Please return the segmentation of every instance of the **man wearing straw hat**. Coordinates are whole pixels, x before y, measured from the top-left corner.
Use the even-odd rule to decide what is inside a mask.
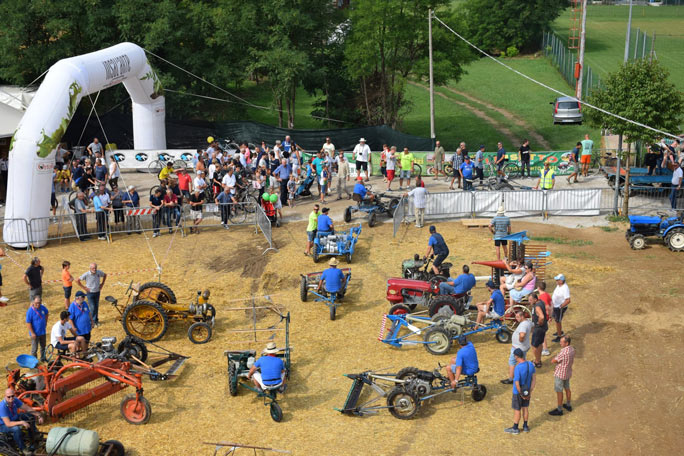
[[[495,217],[491,221],[489,227],[491,234],[492,232],[497,254],[497,259],[501,260],[500,251],[502,245],[503,247],[505,259],[508,257],[508,253],[507,240],[501,239],[511,233],[511,228],[510,219],[505,214],[504,206],[502,204],[498,210]]]
[[[279,351],[275,342],[269,342],[263,352],[263,355],[254,363],[249,372],[247,378],[251,379],[256,388],[260,389],[264,386],[268,387],[273,385],[284,384],[286,374],[284,364],[282,359],[276,356]],[[256,372],[258,368],[260,371]]]
[[[329,268],[322,273],[318,286],[319,291],[323,288],[323,284],[325,281],[325,291],[329,293],[339,293],[343,288],[346,280],[343,272],[337,268],[338,264],[337,258],[332,257],[329,262]]]

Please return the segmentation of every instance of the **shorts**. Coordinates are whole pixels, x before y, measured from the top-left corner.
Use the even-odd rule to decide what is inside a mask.
[[[88,334],[81,334],[78,336],[82,337],[89,343],[91,339],[91,333],[86,333]]]
[[[497,319],[501,319],[502,317],[502,315],[500,315],[496,312],[493,310],[492,310],[488,312],[486,316],[489,318],[496,320]]]
[[[558,307],[554,307],[553,310],[553,319],[557,322],[561,322],[563,318],[564,314],[567,310],[567,307],[562,307],[564,308]]]
[[[519,290],[515,289],[511,289],[509,294],[513,301],[517,303],[521,302],[523,298],[532,293],[534,291],[531,289],[523,289],[519,291]]]
[[[441,171],[442,169],[442,163],[441,159],[440,161],[435,160],[434,166],[435,170],[437,170]]]
[[[411,177],[411,171],[409,170],[403,170],[403,168],[400,172],[400,179],[408,178],[409,180]]]
[[[70,299],[71,298],[72,290],[72,286],[66,287],[63,286],[64,296],[66,299]]]
[[[201,210],[197,211],[195,210],[191,210],[190,212],[192,220],[201,220],[202,218],[202,212]]]
[[[544,327],[535,326],[532,332],[531,341],[531,345],[536,348],[542,345],[547,331]]]
[[[385,172],[387,173],[387,178],[390,182],[391,181],[394,179],[395,175],[395,171],[394,169],[390,170],[389,169]]]
[[[362,171],[360,170],[368,171],[368,163],[369,162],[365,161],[356,160],[355,165],[357,172]]]
[[[512,409],[517,411],[522,409],[520,408],[525,408],[529,407],[530,400],[529,398],[524,400],[521,398],[519,394],[514,393],[512,396]]]
[[[495,238],[494,243],[494,245],[497,246],[507,246],[508,243],[507,240],[496,240]]]
[[[587,155],[582,155],[580,159],[580,162],[583,164],[590,164],[591,162],[591,155],[589,154]]]
[[[313,242],[316,236],[316,230],[312,231],[307,231],[307,238],[309,242]]]
[[[449,255],[445,254],[439,254],[438,256],[437,254],[434,260],[433,263],[434,266],[439,267],[447,257]]]
[[[554,388],[555,392],[560,393],[564,391],[562,390],[570,390],[570,379],[568,379],[564,380],[554,376]]]
[[[321,187],[321,193],[324,194],[327,192],[327,184],[322,184]]]
[[[509,366],[515,366],[517,363],[514,356],[515,347],[511,347],[509,358],[508,362]],[[526,355],[528,350],[523,350],[523,358],[526,358]]]

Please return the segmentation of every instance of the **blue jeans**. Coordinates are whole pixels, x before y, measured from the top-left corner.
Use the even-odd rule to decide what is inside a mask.
[[[671,188],[671,191],[669,197],[671,203],[671,207],[672,209],[676,209],[676,203],[677,187],[673,185]]]
[[[99,323],[98,313],[99,307],[100,291],[97,292],[87,293],[87,300],[92,313],[92,318],[94,323]]]
[[[178,225],[180,224],[181,215],[180,210],[178,206],[173,206],[175,207],[166,207],[166,223],[169,228],[172,226],[172,218],[175,218],[175,224]]]
[[[11,434],[14,441],[16,445],[19,450],[23,450],[25,446],[22,436],[22,427],[23,426],[19,425],[8,427],[4,425],[2,420],[0,420],[0,433]],[[19,416],[19,421],[27,421],[30,425],[29,430],[29,434],[32,441],[37,432],[37,429],[35,425],[35,419],[33,415],[25,413],[21,413]]]
[[[440,295],[455,294],[455,291],[454,286],[449,285],[447,282],[441,282],[440,284],[439,282]]]

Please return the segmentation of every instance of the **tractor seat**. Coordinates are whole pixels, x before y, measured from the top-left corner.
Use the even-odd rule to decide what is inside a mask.
[[[262,380],[261,375],[257,375],[255,374],[253,378],[255,378],[259,384],[263,391],[275,390],[276,389],[280,388],[283,384],[285,378],[285,374],[284,373],[281,379],[278,383],[270,385],[265,385]]]

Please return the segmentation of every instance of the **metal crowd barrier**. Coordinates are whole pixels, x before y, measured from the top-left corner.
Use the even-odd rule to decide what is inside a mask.
[[[269,247],[262,252],[262,255],[271,250],[277,251],[278,249],[274,247],[272,237],[272,226],[271,221],[268,217],[263,209],[260,205],[254,204],[255,208],[255,222],[258,229],[262,232],[266,239],[269,245]]]
[[[396,237],[396,235],[402,222],[406,217],[406,213],[407,201],[406,197],[402,196],[393,214],[393,237]]]

